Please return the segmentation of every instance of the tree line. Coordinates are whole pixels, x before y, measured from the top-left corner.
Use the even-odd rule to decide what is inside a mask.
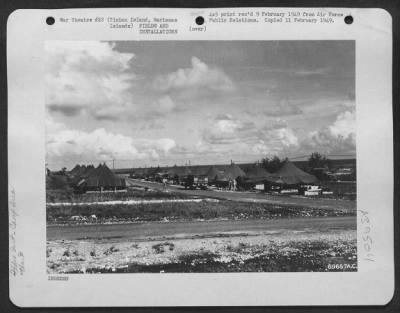
[[[328,167],[328,169],[331,165],[331,161],[323,155],[317,152],[313,152],[308,159],[307,166],[308,167],[304,170],[311,171],[316,168],[323,168]],[[273,173],[280,169],[285,162],[288,161],[288,158],[281,159],[277,156],[275,156],[271,158],[266,157],[261,160],[261,166],[267,171],[271,173]]]

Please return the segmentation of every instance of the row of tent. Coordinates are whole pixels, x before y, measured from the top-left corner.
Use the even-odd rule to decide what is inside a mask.
[[[131,176],[139,178],[153,178],[157,176],[162,177],[168,177],[172,179],[177,178],[181,180],[191,175],[200,179],[203,178],[207,178],[208,183],[219,182],[227,182],[231,180],[236,180],[240,179],[242,183],[251,184],[271,183],[288,185],[311,184],[317,181],[316,177],[303,171],[289,161],[286,161],[278,171],[274,173],[267,172],[264,168],[257,164],[240,166],[233,163],[229,165],[202,166],[180,167],[176,166],[167,168],[141,168],[133,169]]]

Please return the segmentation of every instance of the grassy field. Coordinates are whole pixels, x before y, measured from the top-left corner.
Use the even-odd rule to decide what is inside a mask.
[[[188,196],[181,194],[171,192],[167,192],[151,190],[145,190],[144,188],[141,190],[130,189],[125,192],[94,193],[82,193],[84,194],[75,193],[71,190],[67,189],[47,190],[46,193],[46,203],[61,203],[65,202],[72,203],[80,203],[85,202],[89,203],[93,202],[110,201],[143,200],[166,199],[187,199]]]
[[[252,203],[224,200],[216,202],[202,201],[202,202],[170,203],[160,203],[116,204],[105,205],[95,204],[65,205],[47,205],[47,221],[49,224],[54,223],[69,223],[71,216],[90,216],[93,214],[97,216],[97,222],[102,223],[110,220],[116,222],[121,221],[161,221],[166,219],[175,221],[180,220],[204,219],[206,220],[220,218],[239,219],[289,217],[326,216],[344,216],[355,215],[355,210],[306,208],[300,208],[293,206],[281,206],[264,203]]]

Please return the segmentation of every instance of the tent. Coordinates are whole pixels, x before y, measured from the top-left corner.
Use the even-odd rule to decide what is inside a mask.
[[[317,178],[313,175],[307,173],[303,171],[297,167],[292,163],[287,160],[283,165],[277,172],[273,173],[269,179],[270,182],[289,185],[306,184],[310,184],[316,182]]]
[[[100,164],[97,168],[93,169],[87,177],[83,178],[78,182],[77,187],[86,190],[108,190],[125,189],[126,186],[124,178],[121,178],[116,175],[104,164]]]
[[[208,179],[209,182],[224,181],[228,181],[229,178],[224,174],[224,172],[218,169],[215,166],[211,166],[207,173]]]
[[[75,166],[73,170],[70,173],[71,176],[74,177],[79,177],[85,172],[86,168],[86,166],[85,165],[79,166],[81,165],[76,165],[78,166]]]
[[[180,179],[182,178],[186,178],[187,176],[192,175],[192,171],[186,166],[183,168],[178,168],[178,172],[177,174]]]
[[[233,163],[231,165],[224,170],[224,175],[230,179],[235,179],[238,177],[242,177],[246,176],[246,173],[237,165]]]
[[[262,183],[266,181],[270,176],[271,178],[271,174],[262,167],[258,165],[254,165],[252,166],[247,168],[245,172],[246,176],[244,177],[244,181],[247,183],[257,184],[258,183]]]
[[[81,178],[85,178],[89,177],[91,173],[95,170],[95,167],[92,165],[88,165],[90,166],[87,166],[83,172],[82,172],[80,176]]]
[[[174,166],[170,168],[164,173],[169,177],[167,178],[172,179],[178,183],[184,181],[189,175],[193,175],[192,171],[187,166],[183,167]]]
[[[210,167],[208,166],[193,166],[189,169],[191,170],[193,175],[199,177],[204,177],[208,176],[208,171],[209,173]]]
[[[190,168],[191,171],[193,176],[194,182],[197,186],[201,187],[205,187],[207,186],[209,181],[208,174],[210,167],[208,166],[195,166]]]
[[[167,173],[168,177],[173,178],[176,176],[178,176],[179,172],[179,168],[176,166],[174,166],[170,168],[167,171]]]
[[[82,166],[78,164],[68,173],[73,176],[80,171],[81,167]]]
[[[75,185],[83,179],[87,178],[95,169],[96,168],[92,165],[87,165],[89,166],[81,165],[83,166],[79,166],[79,168],[75,167],[74,169],[77,169],[73,172],[75,173],[71,175],[70,181],[72,185]]]

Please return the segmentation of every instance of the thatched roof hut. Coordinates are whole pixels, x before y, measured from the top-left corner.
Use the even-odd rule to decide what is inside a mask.
[[[124,178],[121,178],[116,175],[104,164],[100,164],[97,168],[93,169],[88,175],[88,176],[83,178],[78,182],[77,187],[86,190],[103,190],[124,189],[126,186]]]
[[[231,179],[235,179],[238,177],[245,177],[246,175],[246,173],[237,165],[233,163],[231,165],[224,170],[224,175]]]
[[[303,171],[297,167],[292,163],[287,160],[283,165],[277,172],[273,173],[269,179],[272,182],[283,184],[291,185],[304,184],[310,184],[316,182],[317,178],[313,175],[307,173]]]
[[[208,181],[211,182],[224,181],[224,182],[229,180],[229,176],[225,175],[224,171],[220,170],[214,166],[211,166],[207,174],[208,176]]]
[[[256,184],[258,183],[262,183],[269,179],[272,175],[262,167],[258,165],[254,165],[252,166],[247,168],[246,171],[246,175],[244,179],[246,183],[252,183]]]

